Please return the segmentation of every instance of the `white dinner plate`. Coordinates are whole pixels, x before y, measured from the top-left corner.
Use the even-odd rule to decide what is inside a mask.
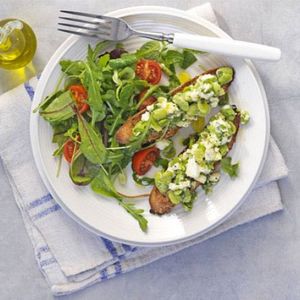
[[[235,70],[235,79],[229,90],[231,102],[250,113],[251,119],[250,123],[240,129],[236,143],[231,153],[234,161],[240,161],[240,174],[234,181],[224,174],[212,194],[207,197],[200,189],[198,193],[198,198],[191,212],[184,212],[182,208],[177,207],[169,214],[161,217],[150,214],[149,209],[148,199],[135,200],[137,207],[145,209],[145,216],[149,221],[147,234],[141,231],[137,222],[112,199],[102,197],[96,194],[88,187],[75,186],[71,181],[68,174],[68,165],[64,161],[59,177],[56,176],[57,160],[52,155],[56,145],[51,143],[52,131],[51,126],[37,114],[31,113],[31,139],[33,152],[37,167],[46,186],[54,198],[74,220],[92,232],[116,241],[142,246],[157,246],[171,244],[187,240],[203,234],[220,224],[242,203],[253,187],[259,175],[263,165],[269,140],[269,115],[266,97],[261,81],[253,65],[248,61],[205,54],[199,56],[199,62],[188,70],[193,75],[199,74],[203,67],[207,69],[223,65],[232,65]],[[231,38],[218,27],[203,19],[191,17],[183,11],[164,7],[132,7],[112,12],[108,15],[125,18],[135,29],[163,32],[185,32],[224,38]],[[37,106],[45,97],[53,91],[60,74],[59,61],[63,59],[81,59],[85,57],[88,43],[94,45],[96,41],[74,36],[70,36],[58,49],[54,54],[47,65],[39,81],[33,102],[33,108]],[[146,41],[138,37],[124,41],[125,49],[132,51]],[[129,194],[140,193],[141,189],[129,180],[126,186],[119,188]],[[185,133],[181,132],[177,138],[181,139]],[[130,174],[130,165],[127,170]]]

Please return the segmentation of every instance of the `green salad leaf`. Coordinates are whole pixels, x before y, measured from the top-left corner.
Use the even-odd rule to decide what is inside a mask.
[[[102,169],[100,169],[98,175],[92,180],[91,185],[92,190],[97,193],[107,197],[111,197],[115,198],[119,200],[122,200],[122,197],[119,195],[109,177]]]
[[[67,60],[63,60],[59,62],[62,72],[63,72],[68,75],[80,75],[84,70],[85,69],[84,62],[80,60],[76,61]]]
[[[102,141],[102,138],[99,132],[95,132],[97,131],[84,119],[82,115],[78,113],[77,115],[79,132],[81,140],[80,147],[81,152],[82,152],[89,161],[95,164],[103,164],[105,161],[107,152],[105,147]]]
[[[164,54],[163,59],[164,57],[164,61],[167,65],[176,64],[182,64],[183,60],[183,56],[182,53],[176,50],[169,50]]]
[[[67,92],[60,93],[58,97],[54,98],[48,106],[44,109],[40,111],[40,113],[44,118],[46,120],[50,122],[57,122],[66,120],[72,117],[75,113],[73,108],[74,104],[74,99],[73,101],[70,91],[65,91]]]
[[[86,73],[84,74],[86,74],[84,82],[85,87],[87,87],[88,95],[88,102],[90,106],[90,108],[92,112],[92,125],[94,125],[96,121],[101,121],[104,117],[105,116],[102,98],[100,92],[99,85],[96,79],[96,75],[94,70],[93,69],[89,64],[85,63]]]
[[[181,63],[180,62],[180,67],[184,69],[186,69],[190,66],[195,62],[198,60],[191,50],[185,49],[184,49],[182,53],[183,59]]]
[[[121,88],[119,95],[119,99],[120,107],[125,108],[128,106],[130,101],[134,95],[135,89],[134,85],[130,84],[127,84]]]
[[[232,163],[232,158],[228,156],[228,157],[223,158],[221,161],[221,166],[222,170],[226,173],[231,177],[237,177],[238,175],[239,163],[233,164]]]
[[[159,58],[160,52],[162,48],[162,43],[158,41],[149,41],[142,45],[143,46],[136,51],[136,56],[139,58],[151,59],[155,59],[157,60]]]
[[[79,185],[88,185],[93,179],[97,174],[99,170],[99,167],[93,164],[88,160],[86,158],[81,152],[78,152],[74,157],[72,161],[70,166],[69,173],[70,177],[74,184]]]

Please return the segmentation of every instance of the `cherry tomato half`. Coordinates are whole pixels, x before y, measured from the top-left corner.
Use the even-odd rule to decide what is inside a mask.
[[[138,175],[143,175],[148,171],[149,171],[152,166],[156,160],[159,156],[160,150],[154,146],[154,147],[147,148],[139,151],[135,153],[132,159],[132,168],[134,172]]]
[[[139,111],[144,110],[147,106],[152,104],[156,102],[157,100],[157,98],[153,96],[151,96],[147,97],[139,106],[138,109]],[[147,91],[146,89],[142,91],[138,96],[138,101],[140,101],[144,96]]]
[[[137,76],[151,84],[157,84],[160,80],[162,75],[162,71],[160,66],[159,63],[154,60],[150,60],[142,59],[137,63],[136,67],[135,72]]]
[[[65,158],[67,162],[71,163],[74,152],[76,152],[78,149],[78,144],[73,141],[74,140],[69,139],[64,145],[63,153]],[[81,140],[79,135],[76,136],[76,141],[80,141]]]
[[[71,92],[75,101],[76,101],[77,107],[79,111],[81,114],[85,112],[89,109],[89,105],[86,102],[88,95],[86,89],[81,85],[73,85],[69,87],[69,89]]]
[[[72,163],[71,162],[73,156],[74,150],[75,152],[75,144],[71,139],[69,140],[65,143],[63,151],[64,157],[68,163]]]

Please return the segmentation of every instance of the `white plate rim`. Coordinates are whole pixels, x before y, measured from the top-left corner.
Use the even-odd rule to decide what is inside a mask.
[[[31,113],[30,120],[30,136],[31,144],[34,160],[40,175],[45,185],[55,200],[72,219],[91,232],[114,241],[128,244],[136,246],[150,247],[157,246],[165,246],[187,241],[203,235],[220,225],[236,211],[244,201],[252,190],[260,175],[266,158],[270,137],[270,122],[269,109],[266,94],[260,77],[256,69],[250,60],[244,60],[246,64],[252,72],[259,87],[263,101],[265,112],[266,132],[264,149],[256,175],[244,195],[236,205],[225,215],[219,220],[198,233],[164,242],[134,242],[109,235],[96,229],[80,218],[71,211],[57,195],[46,175],[44,171],[44,167],[38,141],[38,114]],[[190,15],[185,11],[173,8],[162,6],[134,6],[113,11],[106,14],[107,15],[118,17],[127,16],[138,14],[158,14],[178,17],[192,21],[197,24],[204,26],[222,38],[232,39],[228,34],[212,23],[200,17],[196,18]],[[32,109],[36,106],[47,83],[46,79],[52,72],[59,60],[61,55],[75,43],[80,37],[71,34],[60,46],[51,57],[44,70],[38,83],[32,104]]]

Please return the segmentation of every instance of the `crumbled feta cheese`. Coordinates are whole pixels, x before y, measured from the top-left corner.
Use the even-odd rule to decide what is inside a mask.
[[[216,108],[219,102],[219,99],[217,97],[213,97],[210,99],[210,103],[211,107],[215,108],[215,106]]]
[[[163,140],[156,142],[156,147],[160,150],[164,150],[170,143],[170,142],[166,140]]]
[[[212,132],[208,138],[209,143],[213,144],[211,145],[219,146],[221,144],[220,140],[217,136],[217,135],[213,133]]]
[[[217,119],[213,121],[210,124],[211,126],[215,128],[215,130],[219,133],[223,133],[228,134],[228,133],[231,128],[230,124],[224,120],[220,119]]]
[[[214,94],[212,91],[208,93],[200,92],[200,97],[203,99],[207,100],[211,98],[216,98],[212,96],[214,96]]]
[[[170,183],[168,187],[168,188],[173,191],[176,190],[180,190],[185,188],[189,188],[191,184],[190,181],[186,180],[179,183],[180,184]]]
[[[219,149],[215,147],[216,148],[210,148],[206,149],[205,154],[205,160],[210,161],[217,161],[222,159],[222,155],[220,154],[218,150],[219,150]]]
[[[141,119],[143,121],[148,121],[150,116],[150,114],[147,110],[146,112],[142,114]]]
[[[202,87],[203,91],[206,93],[208,92],[211,87],[211,84],[205,83],[204,83]]]
[[[200,81],[204,81],[208,79],[214,78],[215,76],[211,74],[203,74],[205,75],[201,75],[198,80]]]
[[[186,98],[187,96],[188,100],[195,101],[197,101],[199,97],[199,90],[195,89],[190,91],[189,90],[186,94]]]
[[[186,166],[186,174],[187,176],[195,179],[198,178],[198,177],[200,173],[200,167],[195,160],[193,156],[192,158],[189,159]]]
[[[207,178],[205,175],[200,175],[196,180],[201,183],[204,184],[206,182]]]
[[[150,113],[154,108],[154,104],[150,104],[152,105],[148,105],[146,108]]]
[[[229,141],[229,140],[228,136],[223,136],[220,142],[220,145],[224,145],[228,143]]]

